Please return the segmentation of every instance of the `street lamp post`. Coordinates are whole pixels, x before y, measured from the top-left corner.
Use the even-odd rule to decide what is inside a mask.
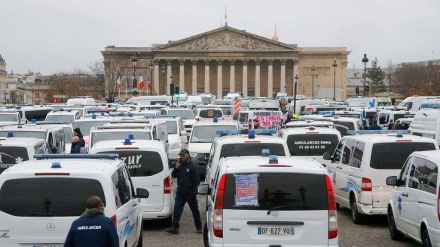
[[[148,84],[149,82],[151,86],[151,80],[152,82],[153,73],[152,75],[153,71],[154,65],[152,60],[151,60],[149,65],[150,71],[150,77],[148,81],[147,79],[147,97],[148,95],[148,90],[149,92]],[[151,94],[152,96],[152,93]]]
[[[364,59],[363,57],[362,61],[364,64],[364,81],[363,85],[364,91],[364,97],[368,96],[367,95],[367,86],[366,79],[367,75],[366,74],[367,68],[367,64],[369,61],[369,59],[368,59],[366,54],[364,54]]]
[[[298,76],[296,73],[295,77],[294,92],[294,99],[293,97],[294,103],[294,107],[293,111],[295,115],[296,113],[296,102],[297,90]]]
[[[162,94],[165,95],[166,95],[165,90],[165,82],[164,78],[165,79],[164,77],[166,70],[165,64],[162,64],[161,70],[162,74]]]
[[[133,93],[136,97],[135,91],[136,92],[135,90],[137,90],[137,86],[136,73],[136,67],[138,60],[139,59],[135,56],[133,56],[131,60],[133,67]]]
[[[174,100],[174,86],[173,77],[174,79],[172,72],[170,77],[171,81],[170,88],[170,93],[172,97],[172,102],[171,102],[173,106],[174,101],[173,98]]]
[[[315,73],[316,69],[315,71],[314,65],[311,70],[312,72],[312,100],[314,97],[314,82],[315,76],[317,79],[318,75],[316,74]]]
[[[40,87],[42,80],[40,79],[35,79],[35,83],[37,86],[37,88],[38,98],[36,97],[34,97],[38,99],[38,104],[39,102],[40,104]],[[34,103],[33,101],[32,103]]]
[[[336,64],[336,59],[335,57],[334,61],[333,65],[332,65],[334,69],[334,85],[333,100],[336,101],[336,85],[335,80],[336,72],[337,62]]]

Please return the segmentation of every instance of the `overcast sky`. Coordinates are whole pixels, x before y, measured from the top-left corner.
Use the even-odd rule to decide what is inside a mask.
[[[60,72],[70,72],[76,69],[87,69],[87,65],[102,58],[101,52],[107,45],[140,47],[184,38],[217,28],[224,22],[226,4],[229,26],[266,37],[271,38],[276,24],[280,41],[302,47],[347,47],[350,52],[348,68],[363,68],[361,61],[365,52],[371,61],[377,56],[380,67],[385,68],[390,61],[396,63],[435,59],[440,59],[440,0],[277,0],[273,1],[261,0],[177,0],[171,1],[128,0],[0,0],[0,53],[7,62],[7,72],[24,73],[31,71],[49,74]]]

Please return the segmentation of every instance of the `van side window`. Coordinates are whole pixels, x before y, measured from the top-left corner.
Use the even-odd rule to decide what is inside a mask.
[[[130,193],[130,189],[126,179],[124,175],[124,167],[121,167],[113,174],[112,179],[116,188],[117,194],[118,199],[116,204],[119,205],[123,205],[129,201],[131,197]]]
[[[403,169],[402,169],[400,174],[399,176],[399,180],[403,181],[403,184],[401,185],[406,185],[407,177],[408,170],[411,165],[412,157],[409,157],[406,161],[403,167],[405,168]]]
[[[155,125],[153,128],[153,133],[152,131],[153,136],[153,140],[157,140],[158,139],[157,136],[157,130]]]
[[[425,162],[425,160],[418,157],[415,157],[413,160],[412,165],[410,169],[409,180],[408,187],[411,188],[416,189],[420,189],[420,179],[419,181],[420,175],[420,169],[423,169]]]
[[[212,168],[212,162],[214,157],[213,157],[215,152],[214,152],[216,144],[215,142],[214,142],[211,147],[209,158],[208,162],[207,166],[208,164],[208,167]]]
[[[352,140],[347,140],[343,151],[342,158],[342,164],[350,164],[350,159],[351,159],[354,148],[354,147],[356,144],[356,142]]]
[[[419,185],[421,190],[432,194],[436,194],[437,190],[437,186],[438,168],[436,164],[430,161],[426,160],[423,166],[419,167],[418,166],[419,173],[420,171],[419,181],[420,185]]]
[[[337,147],[336,147],[335,151],[333,155],[333,161],[335,162],[339,162],[341,158],[342,154],[342,150],[345,142],[345,140],[341,140]]]
[[[40,143],[36,145],[35,144],[34,150],[35,148],[35,154],[46,154],[47,152],[46,153],[47,149],[46,151],[45,146],[44,144],[46,143]]]
[[[357,167],[355,168],[360,168],[360,167],[362,163],[362,159],[364,151],[365,145],[363,142],[358,142],[354,149],[353,154],[353,156],[350,162],[350,166]]]

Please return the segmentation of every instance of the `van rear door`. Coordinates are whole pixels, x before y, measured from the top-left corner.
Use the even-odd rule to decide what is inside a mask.
[[[328,205],[325,178],[324,174],[320,174],[260,172],[245,174],[227,174],[225,187],[223,217],[223,240],[225,246],[303,246],[307,245],[320,246],[328,246]]]
[[[112,198],[105,198],[103,188],[101,184],[98,180],[86,178],[74,178],[63,176],[45,176],[11,179],[4,182],[0,187],[0,221],[3,225],[8,227],[2,227],[2,244],[9,246],[15,246],[16,244],[30,246],[63,246],[63,245],[72,222],[80,216],[85,210],[85,203],[88,197],[96,195],[104,200],[115,200]]]
[[[371,170],[366,174],[371,181],[372,185],[372,200],[373,208],[386,208],[389,200],[389,197],[392,191],[392,187],[386,185],[386,178],[389,176],[398,176],[406,160],[412,152],[419,151],[436,150],[436,146],[432,143],[426,142],[414,142],[411,140],[403,139],[399,139],[394,142],[382,143],[375,143],[372,148],[370,166]]]

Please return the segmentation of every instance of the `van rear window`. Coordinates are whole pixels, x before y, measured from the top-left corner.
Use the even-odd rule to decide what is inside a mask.
[[[222,146],[222,149],[220,154],[220,158],[226,157],[241,156],[260,156],[262,152],[262,149],[269,149],[271,155],[286,156],[283,145],[274,143],[239,143],[235,144],[226,144]]]
[[[0,165],[0,174],[5,170],[10,167],[18,163],[20,163],[29,159],[28,155],[27,148],[23,147],[2,146],[0,146],[0,147],[0,156],[1,160]]]
[[[322,156],[324,152],[328,152],[332,153],[335,149],[339,141],[338,136],[334,134],[303,134],[299,135],[292,135],[288,136],[287,140],[287,144],[289,148],[290,154],[293,156]]]
[[[73,216],[78,217],[85,211],[85,203],[88,197],[96,195],[105,201],[103,189],[99,181],[94,179],[76,178],[68,178],[40,177],[38,178],[12,179],[5,182],[0,190],[0,211],[14,216],[23,217],[68,217]]]
[[[204,118],[214,118],[214,116],[218,115],[219,117],[223,116],[222,111],[217,109],[202,109],[204,110],[200,110],[199,115],[199,117]]]
[[[325,178],[322,174],[284,173],[259,173],[257,174],[228,174],[226,180],[224,198],[224,208],[238,210],[267,210],[288,211],[296,210],[300,211],[317,210],[328,210],[327,194]]]
[[[164,165],[161,158],[160,154],[156,152],[148,151],[130,151],[120,150],[118,151],[107,151],[101,153],[109,153],[118,154],[120,159],[123,160],[130,174],[130,176],[135,177],[153,176],[163,171],[164,169]]]
[[[376,169],[401,169],[406,160],[412,152],[419,151],[435,150],[435,146],[433,143],[411,142],[394,142],[392,143],[378,143],[373,145],[372,150],[371,156],[370,167]]]

